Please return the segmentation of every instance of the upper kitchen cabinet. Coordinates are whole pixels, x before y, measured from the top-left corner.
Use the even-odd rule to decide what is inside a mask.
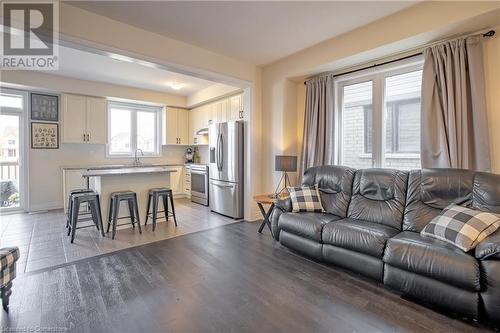
[[[189,111],[185,109],[181,109],[177,108],[167,107],[166,112],[166,145],[189,145]]]
[[[242,119],[244,118],[243,100],[242,96],[244,95],[240,94],[239,95],[233,96],[229,98],[229,105],[228,120],[232,121]]]
[[[64,94],[61,96],[62,106],[62,143],[78,143],[101,144],[106,144],[106,113],[107,103],[106,99],[80,95]]]

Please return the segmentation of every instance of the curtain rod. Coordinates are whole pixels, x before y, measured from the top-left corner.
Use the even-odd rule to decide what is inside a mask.
[[[417,56],[422,55],[422,50],[420,52],[405,56],[391,60],[379,63],[377,63],[360,68],[343,72],[336,74],[334,74],[331,76],[336,77],[341,76],[376,67],[400,61],[411,58]],[[482,34],[483,37],[491,37],[495,35],[495,30],[490,30]],[[323,76],[330,75],[328,72],[324,74],[320,74],[304,81],[304,85],[311,79]],[[420,49],[434,45],[444,42],[444,41],[437,42],[422,46]],[[469,36],[476,35],[474,34],[468,35]],[[461,37],[456,37],[459,38]],[[452,38],[455,39],[457,38]]]

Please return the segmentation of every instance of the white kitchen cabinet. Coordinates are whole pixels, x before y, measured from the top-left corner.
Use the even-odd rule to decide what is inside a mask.
[[[184,195],[184,167],[182,166],[174,166],[168,168],[177,171],[175,172],[170,173],[170,187],[172,190],[174,195],[178,196],[179,195]]]
[[[184,177],[184,191],[185,195],[189,198],[191,197],[191,169],[189,165],[187,165],[185,166]]]
[[[189,145],[189,111],[185,109],[181,109],[168,107],[166,111],[166,145]]]
[[[64,94],[61,96],[62,116],[63,125],[62,128],[62,143],[85,143],[86,119],[85,120],[86,109],[85,96]]]
[[[88,133],[87,141],[88,143],[97,144],[106,144],[106,122],[107,102],[104,98],[86,97],[86,113],[87,135]]]
[[[244,118],[243,105],[243,97],[240,93],[240,95],[233,96],[229,98],[229,113],[228,111],[229,116],[229,120],[232,121],[238,120]]]
[[[106,115],[107,103],[105,99],[101,98],[79,95],[67,94],[63,94],[61,98],[62,102],[62,143],[79,143],[102,144],[106,144]]]
[[[239,120],[244,118],[243,103],[243,94],[239,94],[197,107],[190,111],[189,122],[189,144],[193,145],[206,144],[208,143],[208,137],[205,135],[196,135],[197,131],[203,128],[207,128],[211,123],[223,123],[223,122]]]

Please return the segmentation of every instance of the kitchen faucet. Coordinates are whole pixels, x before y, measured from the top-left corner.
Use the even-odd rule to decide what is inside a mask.
[[[143,156],[144,156],[142,149],[136,149],[134,153],[134,162],[133,164],[137,166],[141,164],[140,159],[137,154],[139,150],[142,157]]]

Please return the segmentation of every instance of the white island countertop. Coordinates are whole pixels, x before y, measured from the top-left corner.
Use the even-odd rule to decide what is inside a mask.
[[[94,177],[112,175],[121,175],[138,174],[157,173],[161,173],[165,172],[167,173],[178,172],[172,169],[167,166],[149,166],[147,167],[131,167],[125,168],[121,167],[117,168],[101,169],[92,169],[82,172],[82,177]]]

